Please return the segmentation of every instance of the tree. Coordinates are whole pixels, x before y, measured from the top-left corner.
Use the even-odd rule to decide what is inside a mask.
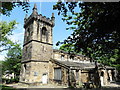
[[[23,2],[19,0],[16,1],[18,2],[16,2],[13,0],[10,1],[12,2],[4,2],[3,0],[1,7],[0,6],[0,11],[3,15],[10,16],[10,12],[16,7],[22,7],[22,8],[24,12],[25,10],[26,14],[29,9],[29,7],[30,7],[28,2],[27,1],[27,0]]]
[[[65,29],[69,30],[73,30],[73,34],[66,39],[65,38],[64,42],[59,42],[56,44],[67,44],[68,46],[68,48],[70,44],[75,45],[71,48],[74,48],[75,52],[83,52],[81,53],[87,56],[90,57],[91,60],[96,60],[99,62],[104,64],[105,65],[115,66],[116,67],[118,71],[118,76],[120,73],[120,30],[119,32],[120,25],[120,21],[119,23],[120,17],[120,2],[116,3],[109,3],[105,2],[103,3],[77,2],[65,2],[67,3],[58,2],[54,7],[55,10],[58,10],[58,14],[63,16],[62,20],[66,22],[69,26],[69,27]],[[119,76],[118,78],[120,78]]]
[[[20,45],[21,44],[15,44],[15,46],[8,50],[7,56],[6,57],[4,62],[3,60],[3,69],[4,71],[8,70],[10,74],[11,73],[14,73],[16,77],[18,77],[20,73],[21,63],[22,55],[22,51]]]
[[[61,45],[59,49],[67,52],[74,52],[74,48],[72,47],[75,45],[64,44],[62,45]]]
[[[8,23],[4,21],[1,21],[0,24],[0,52],[5,51],[3,50],[7,50],[12,46],[14,46],[14,43],[8,38],[11,34],[12,36],[12,32],[15,28],[15,25],[18,24],[16,21],[12,21]]]
[[[81,54],[82,54],[82,52],[76,53],[74,49],[74,45],[72,44],[62,44],[59,49],[64,51],[68,53]]]
[[[0,61],[0,77],[2,77],[2,62],[4,61]],[[1,82],[1,78],[0,80]]]
[[[119,31],[120,25],[120,2],[116,3],[104,2],[99,3],[85,2],[68,2],[62,3],[64,2],[58,2],[53,8],[54,10],[58,10],[58,15],[62,15],[63,16],[62,20],[66,22],[69,26],[69,27],[65,29],[69,30],[73,29],[73,32],[68,38],[64,40],[64,44],[68,44],[69,45],[73,44],[75,52],[78,52],[83,51],[81,52],[92,59],[90,60],[98,60],[102,62],[104,64],[110,65],[114,63],[113,61],[114,61],[118,64],[120,64],[119,60],[120,58],[117,58],[111,59],[114,55],[118,57],[120,57],[117,55],[120,55],[120,29]],[[119,50],[118,51],[115,55],[115,50]],[[61,43],[56,43],[59,44]],[[107,61],[109,62],[106,62]]]

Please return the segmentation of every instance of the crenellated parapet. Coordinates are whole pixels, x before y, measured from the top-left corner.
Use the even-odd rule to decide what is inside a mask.
[[[37,9],[36,3],[33,8],[33,10],[32,14],[28,17],[27,16],[26,18],[27,14],[24,19],[24,24],[25,22],[24,27],[25,27],[31,22],[33,22],[33,20],[39,21],[48,25],[54,27],[55,23],[54,25],[55,19],[54,14],[53,12],[51,18],[47,18],[46,16],[42,16],[42,14],[38,14]]]
[[[31,14],[29,17],[24,19],[24,24],[25,22],[24,27],[28,26],[26,25],[28,24],[34,20],[36,20],[44,23],[53,27],[54,25],[54,20],[46,17],[47,16],[42,16],[42,14],[40,14],[36,16],[35,16]]]
[[[42,16],[42,14],[39,14],[37,18],[37,20],[47,24],[53,27],[54,25],[54,21],[51,17],[51,19],[46,17],[47,16]]]

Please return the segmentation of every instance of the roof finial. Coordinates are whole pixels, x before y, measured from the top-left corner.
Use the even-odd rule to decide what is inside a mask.
[[[52,13],[52,17],[54,17],[54,13]]]
[[[55,19],[54,14],[53,12],[52,15],[51,19],[55,20],[53,19]]]
[[[37,11],[37,6],[35,2],[34,5],[33,10],[36,9]]]
[[[53,23],[53,26],[55,21],[54,13],[52,13],[52,15],[51,19]]]
[[[35,2],[33,9],[33,14],[37,14],[37,6]]]
[[[28,17],[27,13],[25,16],[25,19],[29,18]]]
[[[26,14],[24,19],[24,23],[28,18],[28,15]]]

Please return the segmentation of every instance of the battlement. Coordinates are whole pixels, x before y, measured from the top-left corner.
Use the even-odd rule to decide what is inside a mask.
[[[32,13],[29,17],[24,19],[24,24],[25,22],[24,26],[25,26],[30,22],[34,20],[35,20],[46,23],[47,24],[51,26],[54,26],[54,21],[51,17],[51,19],[46,17],[47,16],[42,16],[42,14],[40,14],[36,16],[35,17]]]
[[[25,16],[24,21],[25,25],[24,23],[24,27],[28,25],[26,24],[28,24],[34,20],[42,22],[47,24],[53,27],[54,25],[54,21],[55,19],[54,14],[53,12],[51,18],[47,18],[46,16],[42,16],[42,14],[38,14],[37,10],[37,6],[35,5],[33,9],[33,12],[32,13],[28,18],[27,15]]]
[[[49,24],[52,25],[54,24],[54,20],[51,19],[46,17],[47,16],[42,16],[42,14],[39,14],[37,18],[38,21],[44,22]]]

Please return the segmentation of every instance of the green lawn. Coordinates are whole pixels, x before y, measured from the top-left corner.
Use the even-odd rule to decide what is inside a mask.
[[[2,85],[0,85],[0,88],[3,88],[0,90],[18,90],[16,89],[8,86]]]

